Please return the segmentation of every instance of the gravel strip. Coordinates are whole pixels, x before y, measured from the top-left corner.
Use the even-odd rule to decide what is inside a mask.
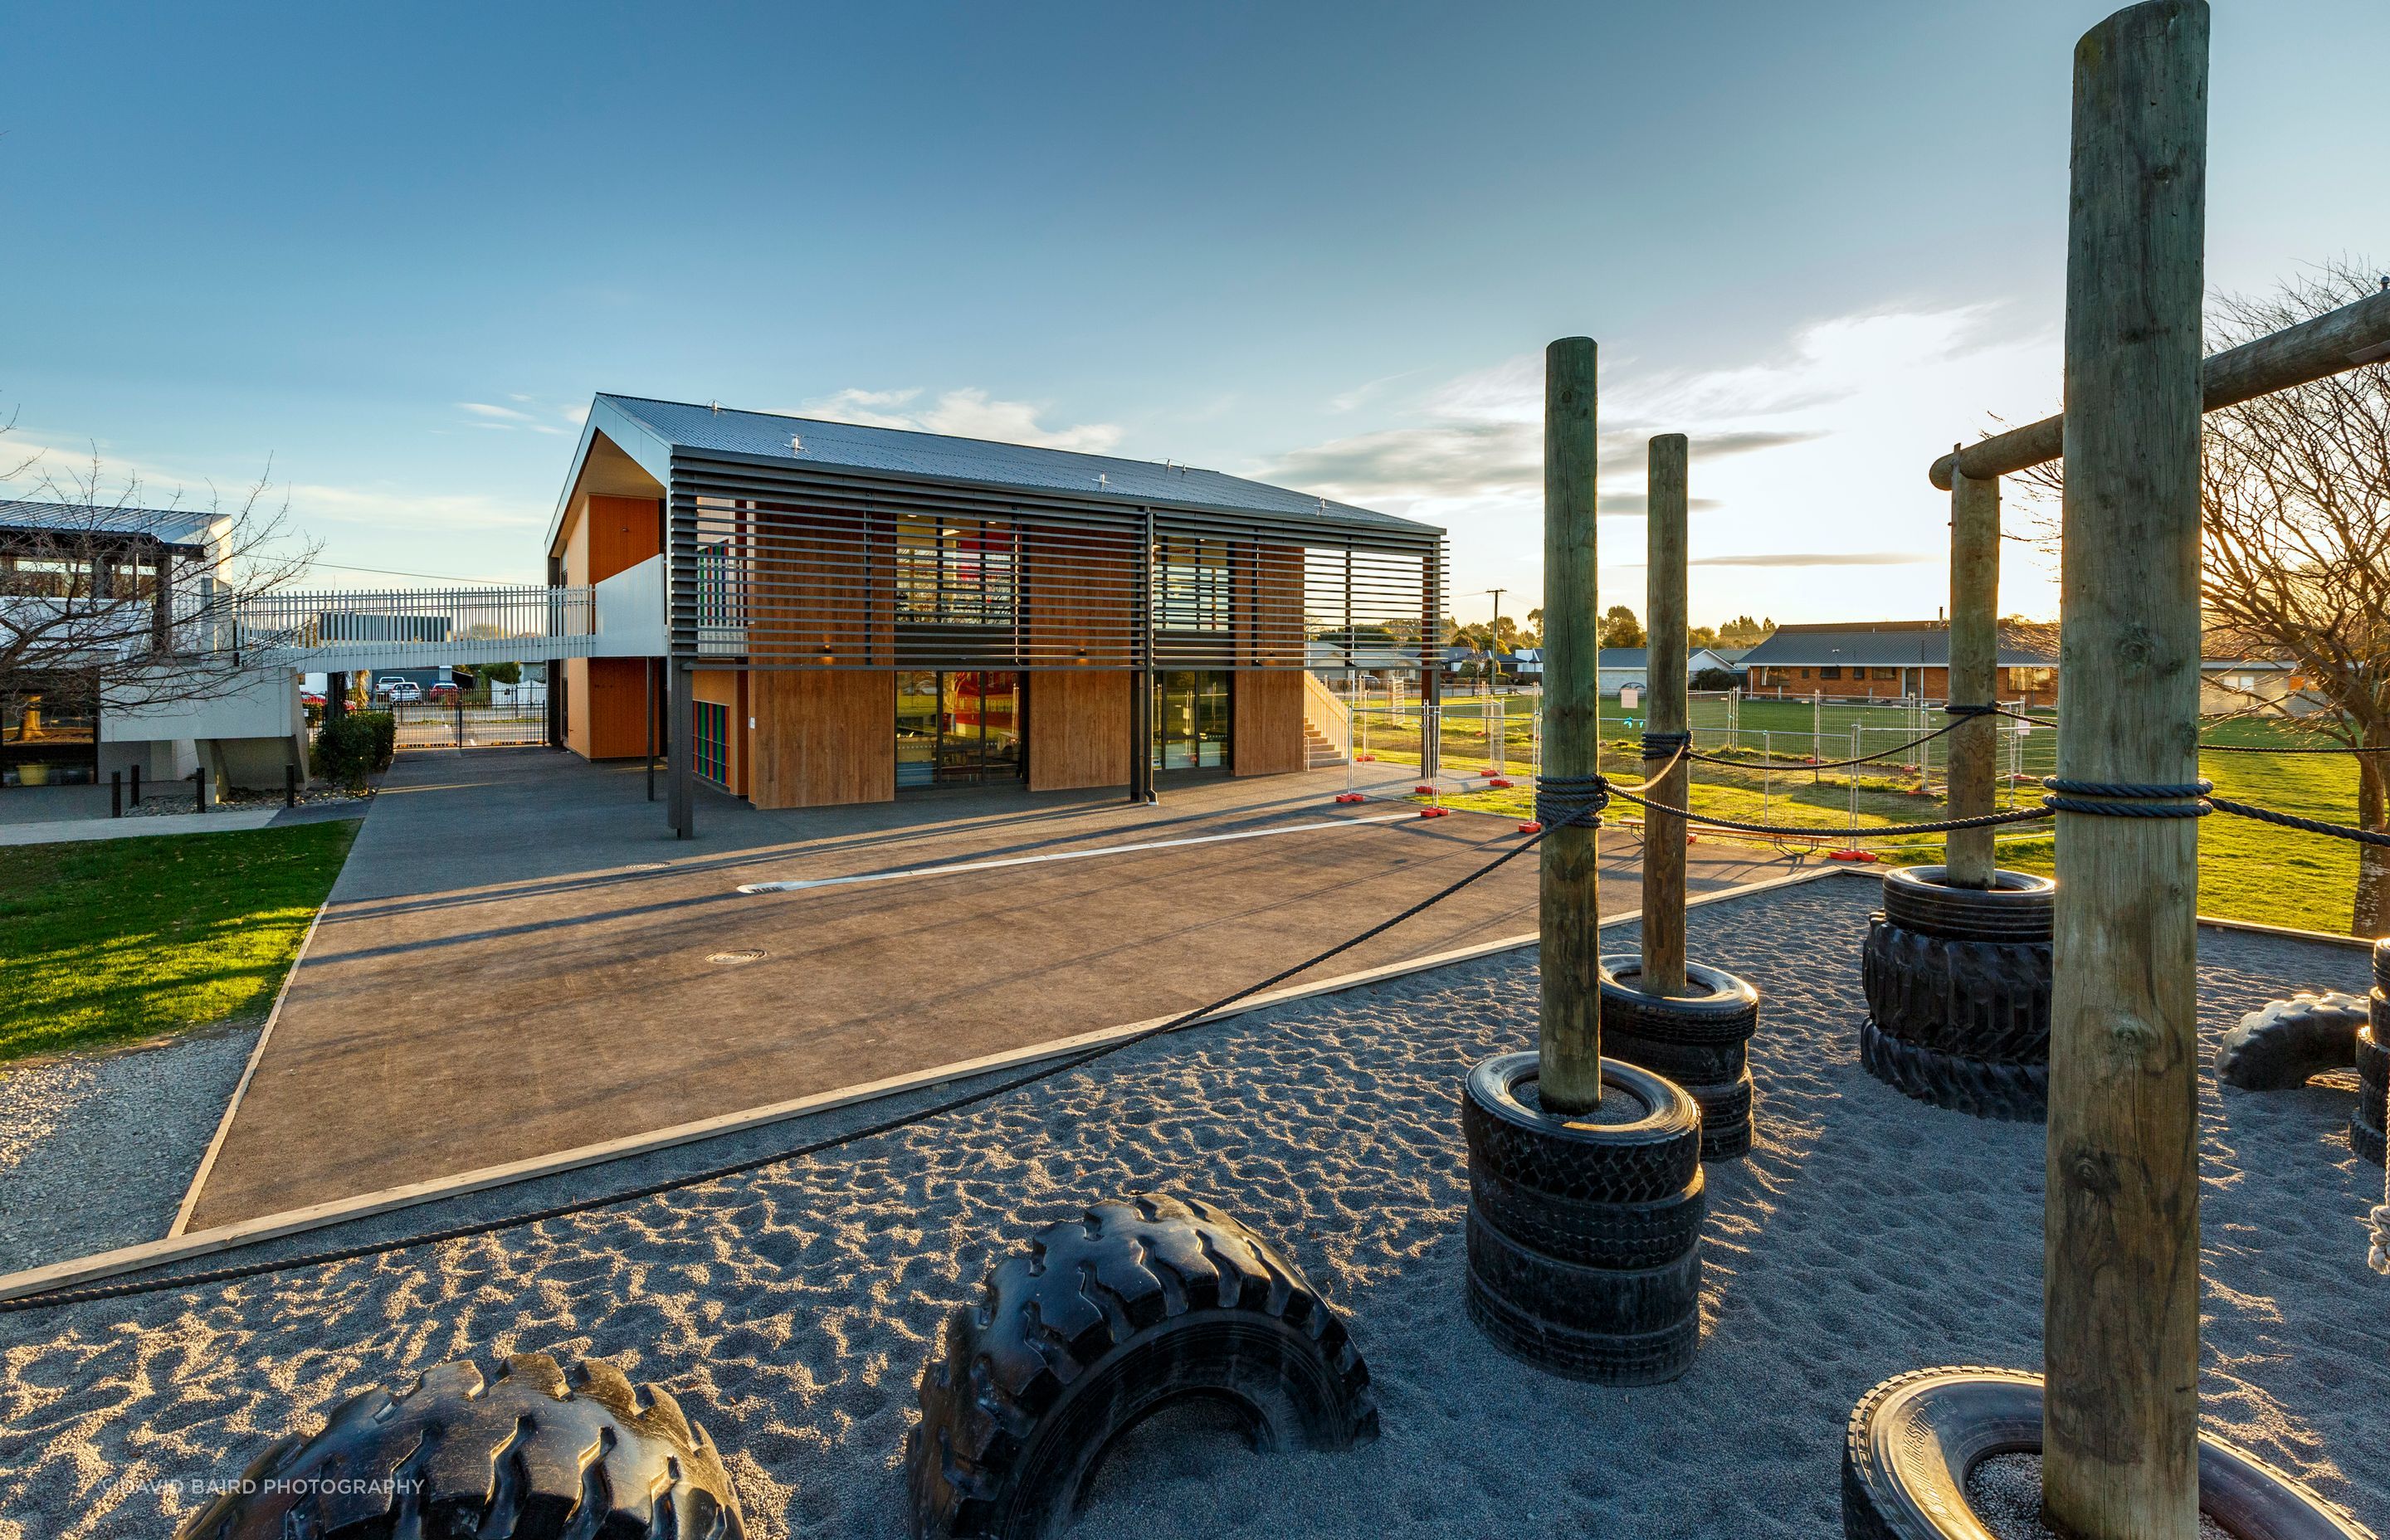
[[[1822,1540],[1840,1534],[1838,1460],[1851,1406],[1889,1375],[1944,1363],[2039,1364],[2042,1129],[1972,1119],[1909,1102],[1857,1068],[1858,954],[1872,888],[1847,878],[1703,907],[1690,917],[1694,956],[1760,984],[1757,1145],[1749,1159],[1711,1166],[1700,1361],[1674,1384],[1613,1391],[1541,1377],[1498,1354],[1462,1310],[1465,1188],[1457,1101],[1467,1064],[1530,1043],[1537,989],[1532,954],[1509,954],[1274,1009],[1126,1050],[1098,1067],[832,1154],[523,1230],[216,1287],[0,1318],[0,1540],[162,1535],[197,1503],[185,1483],[228,1478],[278,1435],[314,1430],[342,1399],[450,1359],[525,1351],[601,1355],[672,1389],[728,1457],[755,1540],[905,1534],[903,1436],[916,1416],[915,1380],[950,1311],[974,1299],[988,1259],[1099,1196],[1161,1188],[1212,1199],[1281,1243],[1352,1325],[1381,1407],[1383,1437],[1346,1455],[1255,1455],[1215,1426],[1152,1426],[1104,1468],[1073,1532],[1081,1540],[1148,1540],[1159,1533],[1260,1537],[1722,1535]],[[2345,1148],[2346,1089],[2220,1096],[2203,1079],[2205,1423],[2382,1528],[2390,1516],[2389,1369],[2359,1221],[2382,1182]],[[2362,956],[2281,938],[2203,933],[2204,1046],[2267,997],[2358,983]],[[519,1190],[378,1220],[408,1230],[536,1199]],[[614,1189],[631,1174],[604,1166],[544,1182],[537,1198]],[[786,1142],[893,1110],[886,1105],[776,1132]],[[675,1150],[690,1170],[720,1151]]]
[[[165,1045],[96,1055],[69,1055],[0,1072],[0,1272],[17,1271],[164,1236],[241,1073],[259,1030],[254,1026],[179,1038]]]

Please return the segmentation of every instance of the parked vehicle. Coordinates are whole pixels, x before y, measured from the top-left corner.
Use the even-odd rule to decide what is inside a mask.
[[[412,680],[395,679],[379,683],[376,693],[385,700],[394,702],[415,702],[423,699],[422,687]]]
[[[423,699],[430,702],[453,702],[459,699],[461,694],[458,687],[451,682],[432,685],[424,694]]]

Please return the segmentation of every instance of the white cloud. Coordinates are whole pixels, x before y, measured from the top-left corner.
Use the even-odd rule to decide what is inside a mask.
[[[461,402],[456,404],[458,409],[478,417],[507,422],[522,422],[531,420],[528,414],[513,408],[478,402]]]
[[[925,406],[915,405],[923,393],[919,388],[872,391],[851,387],[803,404],[793,415],[880,427],[893,428],[1089,453],[1107,453],[1120,442],[1124,430],[1109,422],[1049,428],[1037,421],[1044,407],[1036,404],[991,398],[983,389],[963,388],[947,391]]]
[[[1643,514],[1647,438],[1661,431],[1687,432],[1693,453],[1694,559],[1709,574],[1694,584],[1695,620],[1741,611],[1820,620],[1930,615],[1943,600],[1947,502],[1925,481],[1925,466],[1953,441],[1973,437],[1995,408],[2024,421],[2055,409],[2056,337],[2003,332],[1991,307],[1879,310],[1831,318],[1793,330],[1754,359],[1706,370],[1659,370],[1614,352],[1602,371],[1600,506],[1605,516]],[[1532,353],[1492,363],[1373,412],[1391,423],[1286,451],[1252,468],[1262,478],[1440,524],[1452,533],[1455,595],[1497,585],[1532,594],[1541,585],[1543,357]],[[1603,564],[1602,601],[1640,605],[1642,539],[1605,520]],[[2049,575],[2028,552],[2011,559],[2002,609],[2043,612],[2055,605]],[[1863,586],[1803,571],[1814,567],[1874,567]]]
[[[455,406],[473,419],[469,426],[498,431],[526,430],[542,434],[563,436],[568,430],[543,421],[533,412],[482,402],[458,402]],[[586,407],[578,408],[579,417],[574,417],[574,408],[559,408],[563,416],[577,422],[586,417]],[[508,399],[533,404],[533,398],[524,394],[509,392]]]

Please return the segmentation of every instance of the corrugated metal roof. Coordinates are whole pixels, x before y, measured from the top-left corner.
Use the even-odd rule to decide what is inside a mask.
[[[1314,518],[1442,533],[1415,520],[1210,470],[1075,452],[820,419],[601,393],[599,398],[671,444],[693,450],[897,475],[1058,492],[1138,504],[1159,504]]]
[[[85,533],[148,536],[171,545],[206,545],[212,528],[226,517],[212,511],[119,507],[19,500],[0,500],[0,529],[30,530],[70,534]]]
[[[1742,667],[1825,666],[1892,667],[1947,667],[1950,638],[1947,623],[1933,622],[1882,622],[1839,625],[1784,625],[1741,657]],[[2022,641],[2002,627],[1997,656],[1998,667],[2050,667],[2056,663],[2055,656]]]

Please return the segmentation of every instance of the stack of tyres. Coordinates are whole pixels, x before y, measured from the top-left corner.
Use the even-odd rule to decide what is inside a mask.
[[[1569,1378],[1611,1384],[1653,1383],[1676,1378],[1690,1367],[1699,1345],[1700,1239],[1706,1204],[1699,1110],[1687,1090],[1644,1069],[1604,1059],[1602,1107],[1575,1118],[1544,1111],[1537,1097],[1537,1055],[1523,1052],[1497,1056],[1473,1067],[1463,1097],[1463,1120],[1470,1171],[1468,1307],[1473,1319],[1498,1347],[1527,1363]]]
[[[2349,1138],[2352,1149],[2361,1158],[2378,1165],[2385,1162],[2385,1127],[2390,1127],[2390,1110],[2385,1110],[2385,1098],[2390,1097],[2390,939],[2377,943],[2373,954],[2374,986],[2370,995],[2370,1024],[2358,1034],[2356,1056],[2358,1083],[2357,1100],[2351,1115]]]
[[[1688,963],[1685,973],[1692,994],[1659,996],[1641,991],[1641,963],[1635,956],[1603,957],[1600,976],[1601,1052],[1682,1084],[1700,1108],[1703,1161],[1737,1158],[1748,1152],[1753,1141],[1754,1088],[1748,1066],[1748,1043],[1756,1030],[1759,998],[1753,985],[1723,970]]]
[[[1884,880],[1884,910],[1870,918],[1863,956],[1863,984],[1870,1011],[1860,1032],[1860,1059],[1870,1073],[1914,1098],[1974,1116],[2037,1122],[2046,1116],[2051,988],[2054,884],[2047,878],[1998,870],[1989,890],[1949,887],[1942,866],[1894,869]]]

